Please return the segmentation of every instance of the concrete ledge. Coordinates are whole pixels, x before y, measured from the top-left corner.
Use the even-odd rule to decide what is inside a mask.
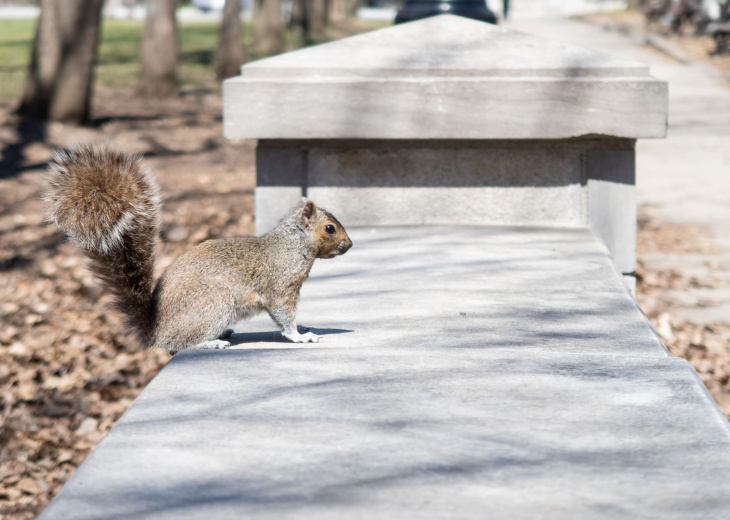
[[[683,359],[495,353],[465,343],[462,349],[416,348],[329,349],[185,352],[175,356],[72,478],[42,516],[40,520],[148,518],[171,519],[255,518],[259,519],[472,518],[702,519],[721,518],[730,510],[730,431],[690,366]]]
[[[272,81],[236,79],[226,80],[224,136],[231,139],[332,139],[337,138],[358,139],[552,139],[599,135],[633,138],[653,138],[666,136],[667,84],[647,79],[628,81],[593,80],[571,81],[532,81],[504,79],[428,80],[383,80],[322,82],[312,81]]]
[[[557,139],[593,135],[633,138],[662,137],[666,134],[667,84],[650,76],[646,66],[579,47],[569,46],[451,15],[443,15],[368,33],[244,65],[241,76],[224,83],[224,132],[227,138],[297,139]]]
[[[260,140],[257,152],[256,227],[258,235],[270,231],[288,208],[294,206],[302,195],[308,196],[331,211],[350,226],[361,225],[471,224],[590,227],[609,249],[615,267],[621,274],[635,271],[635,247],[636,227],[634,139],[583,138],[563,140],[322,140]]]
[[[178,352],[78,470],[40,518],[44,520],[145,518],[196,519],[241,518],[272,519],[412,518],[681,519],[721,518],[730,508],[730,434],[728,424],[687,362],[669,357],[612,267],[604,247],[585,229],[541,229],[470,226],[351,228],[354,249],[334,261],[318,261],[303,291],[298,320],[324,335],[322,344],[284,344],[268,318],[242,324],[233,338],[238,344],[233,350]]]

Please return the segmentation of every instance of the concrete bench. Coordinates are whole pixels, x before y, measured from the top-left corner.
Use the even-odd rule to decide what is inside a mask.
[[[302,292],[297,321],[324,336],[322,344],[286,344],[267,317],[238,325],[232,350],[177,353],[40,516],[43,520],[77,518],[273,518],[383,518],[708,519],[730,515],[730,428],[688,362],[670,356],[629,293],[635,247],[634,145],[637,138],[663,136],[666,129],[666,84],[651,77],[643,65],[549,42],[453,16],[444,16],[391,28],[250,64],[225,86],[225,135],[260,139],[257,157],[257,230],[264,232],[303,194],[333,211],[348,229],[355,245],[343,258],[317,262]]]

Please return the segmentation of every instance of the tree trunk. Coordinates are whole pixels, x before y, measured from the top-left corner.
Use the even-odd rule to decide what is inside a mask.
[[[271,54],[278,53],[284,50],[284,24],[281,12],[281,0],[256,0],[256,40],[260,49],[267,54]]]
[[[340,20],[345,17],[344,0],[293,0],[294,6],[292,13],[292,25],[300,27],[302,32],[303,39],[305,44],[311,44],[313,35],[320,35],[327,25],[330,18]]]
[[[354,17],[357,15],[357,10],[365,4],[362,0],[349,0],[347,6],[346,10],[347,16]]]
[[[23,115],[45,120],[52,120],[75,124],[83,124],[89,122],[94,64],[99,34],[102,0],[41,0],[41,16],[38,21],[26,86],[19,112]]]
[[[329,0],[327,23],[332,22],[338,22],[343,21],[346,17],[346,11],[345,0]]]
[[[310,7],[310,26],[313,33],[319,34],[323,31],[327,24],[329,0],[308,0]]]
[[[141,72],[137,91],[140,96],[150,98],[160,98],[178,95],[177,60],[177,27],[175,17],[175,10],[177,6],[177,0],[147,0],[147,15],[142,43]]]
[[[310,45],[312,42],[311,25],[310,0],[292,0],[292,12],[290,22],[290,28],[300,28],[302,42],[304,46]]]
[[[239,70],[244,58],[243,51],[243,47],[240,40],[241,34],[240,9],[240,0],[226,0],[224,8],[219,44],[216,52],[215,63],[216,76],[220,80],[235,76],[239,74]]]

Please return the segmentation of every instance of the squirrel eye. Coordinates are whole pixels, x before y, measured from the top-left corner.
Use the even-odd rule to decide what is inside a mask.
[[[331,224],[329,224],[325,226],[325,231],[329,234],[331,235],[335,233],[335,226]]]

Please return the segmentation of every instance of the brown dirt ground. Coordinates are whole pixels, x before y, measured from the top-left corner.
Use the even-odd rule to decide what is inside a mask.
[[[59,124],[41,125],[16,120],[11,105],[0,105],[0,354],[0,519],[17,520],[34,518],[170,357],[164,352],[139,350],[115,313],[107,311],[106,298],[85,269],[83,257],[53,229],[43,224],[43,204],[39,198],[44,166],[55,148],[82,141],[106,140],[127,151],[144,154],[162,184],[165,207],[159,262],[160,270],[183,251],[208,238],[253,233],[254,145],[251,141],[227,141],[222,138],[220,93],[212,88],[161,102],[143,102],[126,92],[97,90],[94,103],[96,118],[91,128],[71,128]],[[704,283],[675,272],[649,271],[639,264],[638,300],[674,354],[689,359],[725,412],[730,415],[730,327],[726,324],[698,325],[674,321],[671,308],[662,296],[665,291]],[[688,245],[686,235],[702,237],[700,231],[661,225],[642,217],[639,228],[639,252],[688,251],[709,247],[700,239]]]

